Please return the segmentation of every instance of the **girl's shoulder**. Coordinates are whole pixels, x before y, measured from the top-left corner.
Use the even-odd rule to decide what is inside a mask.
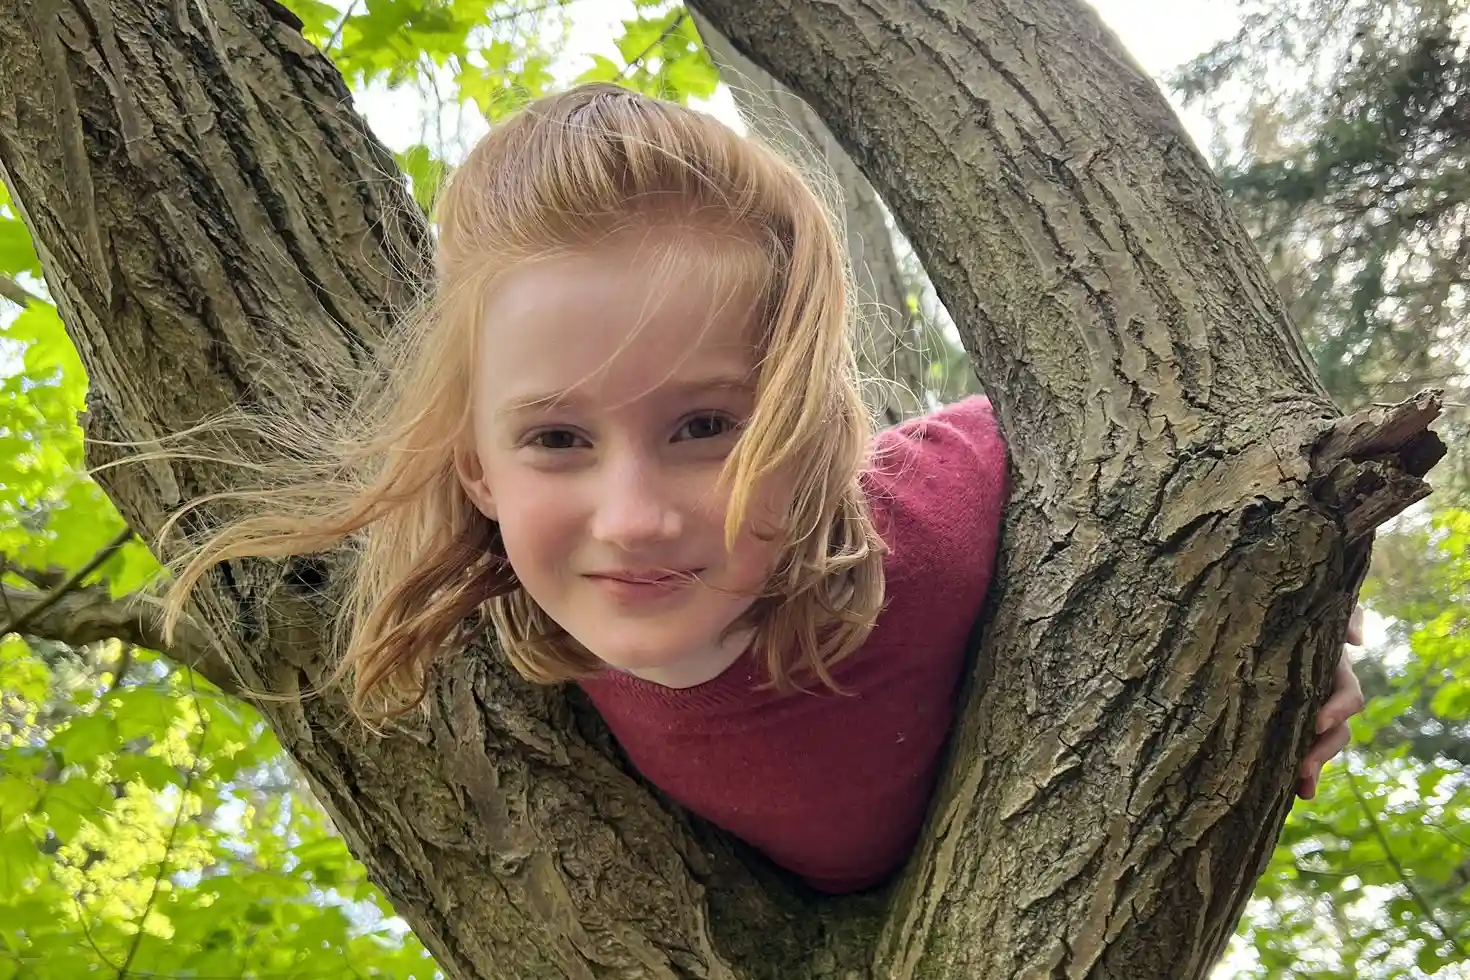
[[[878,442],[921,442],[932,437],[942,440],[948,437],[959,437],[975,450],[989,454],[1003,450],[1003,440],[992,404],[988,398],[977,395],[967,397],[901,423],[879,434]]]
[[[1008,488],[1008,462],[1004,440],[989,399],[975,395],[909,420],[875,435],[864,479],[871,495],[886,490],[896,493],[921,496],[938,492],[959,491],[962,499],[993,498],[998,491],[1003,496]]]
[[[999,531],[1009,487],[1008,459],[1004,440],[988,398],[971,397],[935,410],[877,434],[863,480],[876,528],[890,550],[889,577],[936,567],[954,570],[956,561],[972,566],[974,556],[984,556],[986,575],[999,540]]]

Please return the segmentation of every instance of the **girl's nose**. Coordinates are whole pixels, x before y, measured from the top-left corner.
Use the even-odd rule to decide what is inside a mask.
[[[625,550],[636,550],[649,544],[676,539],[683,531],[683,520],[681,511],[667,493],[662,491],[656,474],[650,472],[650,467],[638,464],[624,464],[608,474],[612,478],[602,482],[593,519],[592,534],[595,539]]]

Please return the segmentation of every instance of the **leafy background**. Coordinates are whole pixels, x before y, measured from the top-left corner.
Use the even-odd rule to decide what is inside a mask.
[[[1345,408],[1400,398],[1429,383],[1447,388],[1450,408],[1440,428],[1452,446],[1433,498],[1382,534],[1364,596],[1373,627],[1357,668],[1373,698],[1346,757],[1329,769],[1317,800],[1297,806],[1219,974],[1223,977],[1466,977],[1470,939],[1470,604],[1470,458],[1464,451],[1470,192],[1470,0],[1240,0],[1238,31],[1161,79],[1179,109],[1207,122],[1209,154],[1309,340],[1323,375]],[[43,627],[36,603],[63,590],[104,609],[145,588],[159,569],[84,471],[80,428],[86,374],[50,302],[29,235],[0,187],[0,726],[0,979],[82,977],[436,977],[436,966],[351,857],[260,717],[191,670],[150,649],[138,631]],[[727,97],[683,7],[661,0],[631,2],[608,44],[586,44],[586,3],[524,0],[288,0],[310,38],[329,53],[365,105],[407,107],[419,132],[397,143],[398,159],[426,211],[444,174],[491,121],[541,93],[582,77],[613,80],[669,98],[716,105]],[[932,396],[948,400],[974,386],[943,312],[910,255],[910,315],[922,321]]]

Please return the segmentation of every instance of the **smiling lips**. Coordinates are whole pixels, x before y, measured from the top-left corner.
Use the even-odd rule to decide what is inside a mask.
[[[642,601],[665,597],[673,594],[692,583],[690,576],[702,572],[703,568],[692,568],[672,572],[664,570],[613,571],[589,574],[585,576],[614,598],[626,601]]]

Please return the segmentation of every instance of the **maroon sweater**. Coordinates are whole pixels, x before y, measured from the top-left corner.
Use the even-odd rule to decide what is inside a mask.
[[[682,805],[738,836],[824,892],[847,892],[878,884],[902,864],[915,844],[936,779],[939,756],[952,721],[967,639],[991,580],[1007,483],[1006,453],[987,400],[972,398],[879,434],[864,481],[878,531],[887,545],[885,606],[868,641],[832,671],[846,696],[817,685],[795,695],[755,689],[768,678],[748,651],[719,677],[689,689],[670,689],[611,670],[581,683],[640,773]]]

